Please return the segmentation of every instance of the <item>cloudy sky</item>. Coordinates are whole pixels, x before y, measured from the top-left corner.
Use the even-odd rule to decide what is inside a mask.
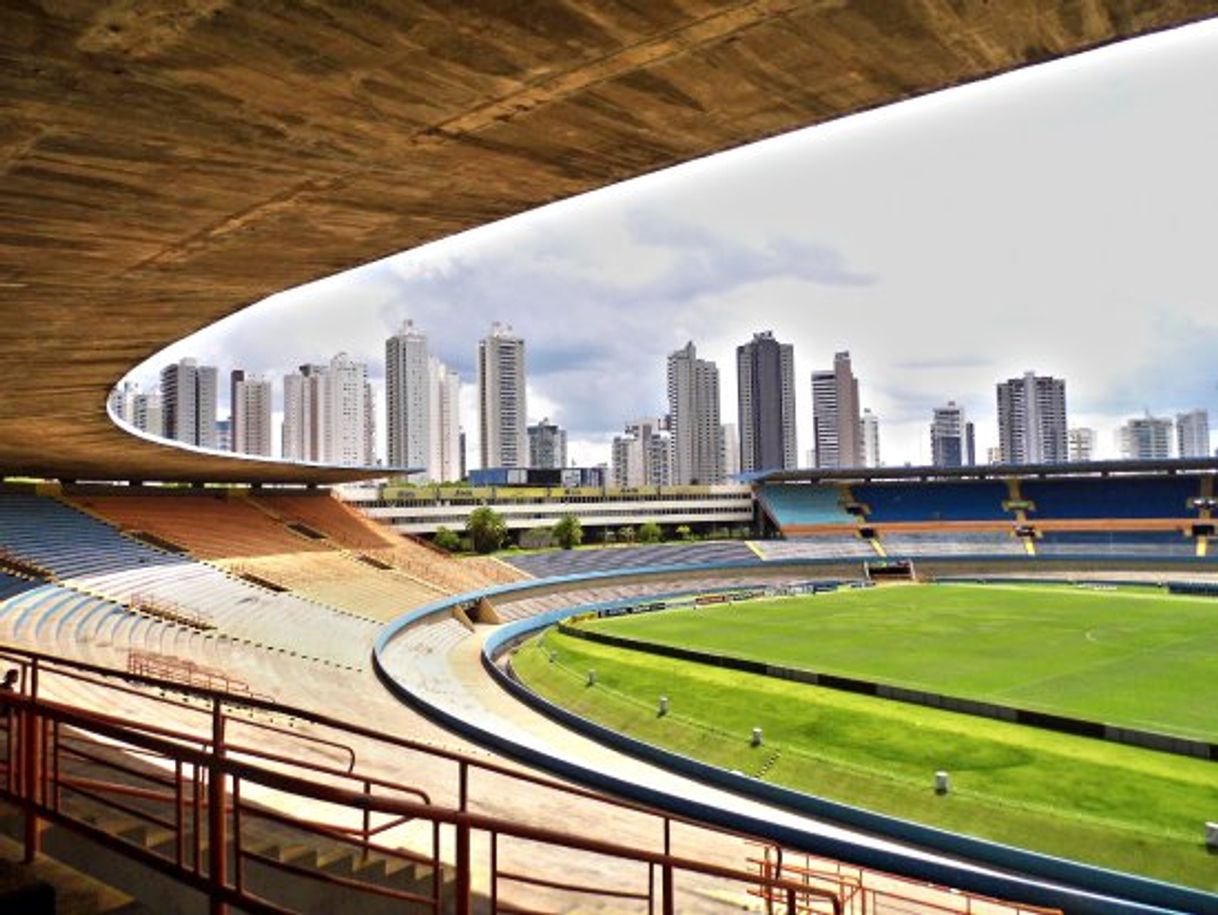
[[[583,465],[608,460],[608,442],[628,420],[665,411],[665,356],[690,340],[720,367],[724,422],[736,418],[735,346],[764,329],[795,345],[800,462],[812,444],[810,372],[830,365],[834,351],[851,351],[863,404],[879,415],[884,463],[929,462],[929,411],[951,398],[965,405],[977,428],[979,453],[997,441],[994,383],[1030,369],[1065,377],[1070,424],[1097,428],[1102,457],[1115,456],[1114,430],[1128,416],[1218,405],[1218,23],[1207,23],[1101,50],[799,132],[554,205],[278,295],[171,347],[132,374],[148,384],[162,365],[185,354],[228,368],[265,372],[276,380],[299,363],[325,361],[340,349],[369,362],[383,412],[384,338],[408,317],[429,336],[432,351],[461,373],[472,467],[477,453],[473,390],[475,345],[495,320],[509,322],[527,341],[529,419],[548,417],[569,429],[571,457]]]

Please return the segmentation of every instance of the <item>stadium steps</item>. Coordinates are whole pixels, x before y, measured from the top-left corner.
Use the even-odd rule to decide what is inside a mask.
[[[431,867],[372,852],[365,854],[355,848],[318,837],[301,837],[288,827],[245,816],[242,827],[242,849],[269,860],[246,859],[244,866],[244,885],[248,890],[297,912],[324,915],[350,910],[353,898],[350,888],[319,882],[318,877],[328,875],[381,888],[429,896],[434,889]],[[43,851],[36,864],[38,875],[57,888],[56,915],[149,915],[166,911],[206,911],[202,897],[118,853],[104,849],[57,824],[44,824],[42,835]],[[176,834],[126,815],[110,813],[94,802],[70,804],[72,815],[136,848],[147,850],[171,863],[176,853]],[[0,858],[20,859],[23,815],[0,804]],[[407,915],[424,909],[396,899],[360,893],[358,911],[363,915]],[[442,867],[440,892],[447,895],[454,881],[452,867]],[[184,836],[188,854],[193,854],[193,832]],[[209,849],[205,841],[199,854],[206,863]],[[229,873],[235,864],[230,850]]]
[[[23,847],[18,841],[0,834],[0,911],[13,914],[41,912],[33,898],[20,893],[35,883],[49,884],[54,894],[51,908],[45,910],[60,915],[155,915],[152,910],[135,901],[132,897],[46,855],[41,855],[30,865],[20,863],[23,857]],[[10,808],[0,804],[0,817],[12,816]]]
[[[426,864],[412,862],[299,831],[288,825],[263,819],[249,811],[242,818],[242,848],[303,872],[292,874],[265,862],[246,860],[244,885],[255,894],[265,895],[295,911],[324,915],[351,910],[352,896],[346,887],[321,883],[309,871],[354,880],[377,887],[425,895],[433,891],[433,870]],[[103,849],[56,824],[43,824],[43,860],[71,874],[74,867],[92,875],[77,874],[77,879],[85,888],[96,888],[97,897],[109,907],[56,908],[56,913],[144,915],[166,911],[205,911],[207,906],[166,904],[184,892],[172,879],[163,877],[119,854]],[[97,801],[66,791],[62,806],[70,815],[124,841],[173,862],[176,852],[176,833],[127,813],[117,812]],[[0,857],[19,858],[24,821],[20,810],[0,803]],[[72,774],[130,786],[150,787],[141,777],[84,761],[71,763]],[[398,915],[420,911],[421,907],[368,893],[359,895],[360,915]],[[164,778],[162,771],[117,749],[91,748],[103,758],[122,760],[122,765]],[[455,878],[451,866],[441,866],[441,892],[446,896]],[[188,828],[184,838],[188,856],[193,853],[193,834]],[[133,801],[148,814],[157,812],[153,802]],[[207,862],[207,841],[202,842],[201,859]],[[88,903],[88,893],[77,893],[80,903]],[[229,869],[231,875],[234,863],[230,852]]]

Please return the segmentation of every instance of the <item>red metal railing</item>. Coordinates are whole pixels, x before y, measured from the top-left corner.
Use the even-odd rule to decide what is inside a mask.
[[[831,891],[839,907],[831,910],[846,915],[868,915],[885,912],[927,915],[1060,915],[1060,910],[1015,903],[968,893],[891,874],[882,874],[840,862],[782,849],[771,844],[762,844],[762,857],[749,858],[762,880],[750,893],[763,899],[767,913],[782,911],[799,915],[824,915],[831,911],[825,904],[822,892]],[[777,897],[771,887],[771,881],[780,878],[801,883],[809,892],[796,892],[793,905],[785,892]],[[783,908],[774,909],[776,903]]]
[[[561,909],[592,897],[607,898],[649,913],[676,911],[678,890],[696,880],[730,886],[742,897],[759,885],[795,913],[798,899],[821,898],[828,913],[842,911],[836,892],[680,854],[672,849],[673,826],[698,831],[699,841],[743,838],[481,759],[385,735],[245,695],[234,696],[15,649],[3,649],[0,658],[20,671],[16,690],[0,692],[0,796],[23,810],[25,854],[31,860],[39,849],[42,824],[52,823],[92,840],[207,895],[216,914],[232,906],[254,913],[286,913],[286,904],[250,887],[251,867],[276,871],[291,879],[318,881],[353,894],[386,897],[436,912],[471,912],[475,873],[485,874],[491,912],[524,911],[521,904],[554,899]],[[661,848],[599,838],[476,811],[471,806],[470,776],[473,771],[511,780],[515,793],[525,786],[556,792],[576,803],[640,814],[661,825]],[[297,841],[323,843],[362,856],[377,855],[418,870],[418,884],[400,888],[327,872],[278,857],[259,844],[258,828],[286,831]],[[423,752],[456,765],[456,803],[438,803],[425,791],[360,771],[354,746],[368,739],[398,750]],[[63,686],[87,690],[102,707],[124,702],[122,717],[50,698]],[[252,713],[276,715],[347,735],[346,743],[247,718]],[[276,734],[277,748],[233,739],[233,731],[250,726]],[[183,705],[157,694],[166,686],[189,691],[196,704]],[[125,825],[105,828],[99,810]],[[140,840],[139,832],[161,834],[159,844]],[[578,856],[596,879],[579,877]],[[414,833],[407,849],[394,830]],[[557,874],[544,868],[544,861],[564,862]],[[342,755],[343,765],[310,757]]]

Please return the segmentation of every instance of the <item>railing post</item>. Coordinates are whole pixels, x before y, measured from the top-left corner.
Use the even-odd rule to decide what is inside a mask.
[[[455,859],[456,874],[454,887],[456,895],[454,910],[456,915],[472,915],[472,897],[470,828],[468,824],[463,817],[456,825],[456,840]]]
[[[362,858],[367,861],[369,854],[370,835],[371,827],[371,811],[370,807],[371,795],[371,781],[365,778],[363,785],[365,798],[369,801],[369,806],[365,806],[362,813]]]
[[[38,676],[38,658],[33,658],[29,669],[28,696],[29,703],[22,719],[22,744],[23,792],[25,803],[24,832],[24,863],[32,864],[41,848],[41,826],[36,810],[39,794],[39,781],[42,770],[40,718],[36,711]]]
[[[661,909],[662,915],[674,915],[675,909],[674,872],[668,859],[671,855],[671,819],[665,815],[663,822],[663,836],[665,861],[661,870],[662,888]]]
[[[211,889],[210,909],[211,915],[228,915],[228,905],[222,901],[221,890],[225,888],[227,880],[226,803],[226,789],[225,776],[221,763],[224,753],[224,720],[220,699],[213,699],[212,760],[209,768],[207,813],[209,848],[208,861],[209,865],[208,878]]]

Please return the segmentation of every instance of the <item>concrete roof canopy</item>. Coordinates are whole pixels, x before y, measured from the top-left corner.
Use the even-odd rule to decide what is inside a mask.
[[[233,0],[43,0],[0,8],[0,471],[67,478],[328,482],[360,473],[202,454],[136,438],[110,422],[104,404],[109,390],[130,368],[177,340],[268,295],[534,207],[762,138],[1218,13],[1218,0],[1003,0],[658,0],[638,5],[584,0],[348,3]]]

